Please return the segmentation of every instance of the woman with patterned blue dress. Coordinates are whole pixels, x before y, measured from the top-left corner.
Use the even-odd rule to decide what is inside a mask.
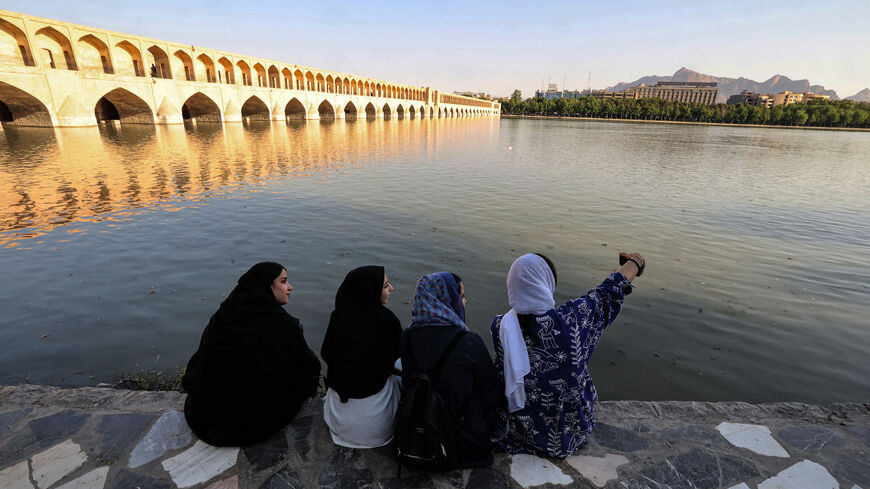
[[[555,268],[547,257],[537,254],[526,254],[514,261],[508,274],[507,283],[508,298],[511,309],[505,314],[494,318],[491,329],[496,355],[495,365],[504,382],[507,405],[499,412],[499,425],[492,440],[507,453],[525,453],[548,457],[564,458],[571,455],[586,441],[594,426],[594,406],[597,396],[587,364],[606,326],[614,321],[625,298],[632,290],[631,280],[642,273],[646,262],[640,254],[620,253],[622,266],[585,295],[556,307],[553,295],[556,284]]]

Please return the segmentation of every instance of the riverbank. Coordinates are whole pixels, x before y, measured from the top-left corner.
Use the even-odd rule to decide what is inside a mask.
[[[176,392],[152,392],[97,388],[64,389],[32,385],[0,387],[0,488],[31,489],[137,488],[144,489],[195,488],[209,489],[326,487],[333,488],[524,488],[537,487],[655,489],[703,488],[768,489],[777,487],[800,488],[870,488],[870,404],[836,404],[825,406],[789,403],[755,405],[738,402],[663,402],[607,401],[599,403],[594,434],[576,454],[563,461],[497,453],[492,467],[430,475],[405,468],[399,481],[389,448],[362,450],[335,447],[322,420],[322,402],[313,398],[286,429],[260,445],[241,449],[211,447],[198,440],[187,427],[182,414],[184,395]]]
[[[870,128],[847,128],[833,127],[799,126],[766,125],[752,124],[735,124],[712,122],[696,122],[657,120],[634,119],[606,118],[578,117],[550,116],[524,115],[518,115],[502,114],[500,118],[507,119],[539,119],[562,120],[584,120],[589,121],[612,122],[648,123],[657,124],[690,125],[734,127],[766,128],[783,129],[808,130],[820,130],[854,132],[870,132]]]

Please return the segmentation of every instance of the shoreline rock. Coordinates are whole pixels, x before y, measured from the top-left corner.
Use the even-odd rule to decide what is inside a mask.
[[[390,446],[365,451],[334,446],[322,418],[322,400],[311,399],[293,422],[266,442],[239,450],[209,447],[192,435],[183,420],[184,394],[178,392],[139,391],[94,387],[67,389],[34,385],[0,386],[0,487],[34,487],[34,474],[53,484],[45,487],[163,488],[186,487],[209,489],[308,487],[398,487],[459,488],[597,487],[631,489],[690,488],[767,488],[786,480],[870,489],[870,403],[844,403],[817,405],[791,402],[758,404],[741,402],[645,401],[603,401],[598,404],[596,428],[591,438],[574,456],[561,460],[496,452],[493,466],[434,475],[406,469],[398,481]]]

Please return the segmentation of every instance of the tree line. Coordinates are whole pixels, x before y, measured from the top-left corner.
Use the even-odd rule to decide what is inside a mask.
[[[775,106],[771,108],[743,104],[729,105],[723,104],[707,105],[671,101],[655,98],[631,99],[600,99],[588,97],[573,99],[558,98],[550,101],[540,97],[523,99],[517,89],[511,98],[501,102],[502,113],[514,115],[534,115],[674,121],[819,127],[840,127],[863,128],[870,127],[870,102],[814,100],[804,103]]]

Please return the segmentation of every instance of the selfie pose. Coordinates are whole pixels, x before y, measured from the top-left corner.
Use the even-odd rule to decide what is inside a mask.
[[[585,295],[556,307],[553,296],[557,280],[556,268],[546,256],[538,254],[527,254],[515,259],[507,276],[508,300],[511,308],[505,315],[495,317],[490,327],[496,354],[496,368],[504,379],[506,408],[500,412],[498,428],[494,436],[495,443],[507,453],[525,453],[548,457],[564,458],[574,453],[591,434],[594,424],[594,406],[597,396],[587,364],[606,326],[614,321],[625,297],[632,291],[631,280],[643,272],[646,263],[641,255],[622,253],[620,257],[621,267]]]

